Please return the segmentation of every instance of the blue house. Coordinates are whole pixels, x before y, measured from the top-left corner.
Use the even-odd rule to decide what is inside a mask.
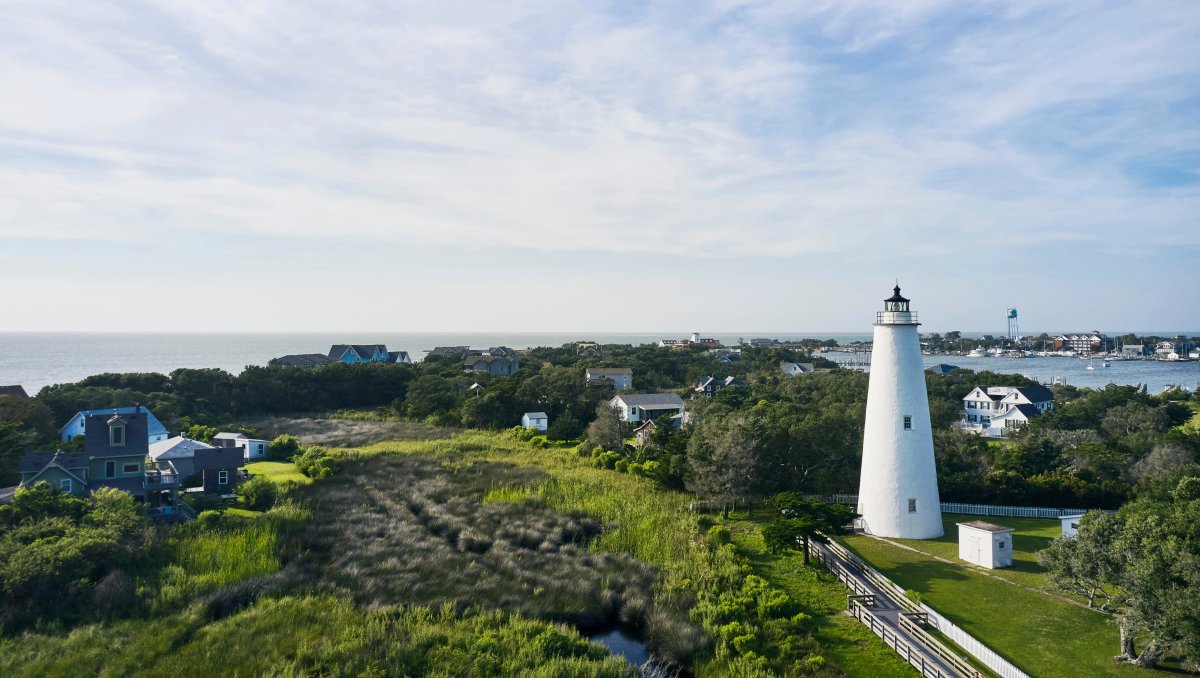
[[[147,423],[148,445],[167,439],[169,435],[164,425],[146,408],[138,406],[79,411],[59,430],[60,441],[68,442],[77,436],[85,435],[86,417],[96,415],[128,415],[141,412],[146,415]]]
[[[328,357],[333,360],[353,364],[377,362],[385,363],[393,361],[385,345],[381,344],[374,345],[333,345],[329,352]]]

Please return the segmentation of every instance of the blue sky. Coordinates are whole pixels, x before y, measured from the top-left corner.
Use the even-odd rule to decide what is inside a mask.
[[[1002,330],[1004,308],[1016,305],[1028,330],[1200,329],[1200,42],[1200,10],[1194,4],[883,2],[477,3],[87,2],[0,2],[0,316],[10,330],[162,330],[593,331],[865,331],[897,276],[930,330]],[[126,313],[90,300],[111,296]]]

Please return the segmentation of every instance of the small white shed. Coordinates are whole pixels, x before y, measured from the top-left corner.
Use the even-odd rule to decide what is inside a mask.
[[[535,429],[545,432],[548,427],[548,416],[543,412],[530,412],[523,415],[521,424],[524,428],[531,429]]]
[[[991,569],[1011,566],[1013,562],[1013,548],[1012,543],[1013,529],[999,525],[982,521],[971,521],[958,524],[959,542],[959,558],[974,564]]]
[[[1083,514],[1076,514],[1078,515],[1064,516],[1060,517],[1061,525],[1061,536],[1064,537],[1075,536],[1077,533],[1081,519],[1083,518]]]

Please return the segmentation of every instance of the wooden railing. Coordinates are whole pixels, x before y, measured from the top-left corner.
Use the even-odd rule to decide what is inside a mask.
[[[893,631],[890,627],[857,601],[853,601],[849,612],[879,637],[892,649],[927,678],[977,678],[978,674],[968,667],[969,672],[963,672],[953,663],[955,671],[948,673],[937,664],[926,660],[926,654],[906,639]]]

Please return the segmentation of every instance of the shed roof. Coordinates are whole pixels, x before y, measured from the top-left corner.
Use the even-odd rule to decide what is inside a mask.
[[[1011,532],[1015,529],[983,521],[967,521],[969,522],[957,523],[958,526],[994,533],[1005,532]]]
[[[543,412],[528,412],[523,415],[531,419],[547,419],[548,415]]]
[[[614,368],[595,367],[597,368],[588,368],[587,373],[594,375],[632,375],[632,369],[627,367]]]

